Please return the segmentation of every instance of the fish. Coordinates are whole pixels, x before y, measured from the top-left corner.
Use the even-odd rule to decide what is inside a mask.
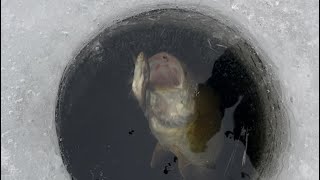
[[[145,116],[148,121],[150,130],[158,142],[155,147],[151,160],[151,167],[157,167],[169,153],[173,153],[178,159],[178,166],[180,173],[184,179],[194,179],[200,176],[204,177],[208,174],[212,173],[215,167],[215,162],[219,156],[223,147],[223,134],[221,130],[221,124],[222,114],[220,108],[220,100],[218,94],[210,87],[203,83],[197,84],[193,79],[192,73],[189,72],[186,65],[173,55],[166,52],[160,52],[148,58],[146,57],[145,53],[140,52],[135,61],[132,85],[132,91],[142,110]]]

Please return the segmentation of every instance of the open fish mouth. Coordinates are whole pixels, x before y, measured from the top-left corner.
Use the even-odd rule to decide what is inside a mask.
[[[153,56],[148,59],[148,63],[150,72],[150,77],[149,81],[150,85],[154,87],[165,88],[173,88],[177,87],[181,85],[183,81],[183,71],[181,66],[177,59],[175,57],[164,52],[162,52]]]

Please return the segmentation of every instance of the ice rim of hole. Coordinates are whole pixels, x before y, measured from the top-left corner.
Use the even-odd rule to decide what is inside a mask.
[[[289,119],[291,116],[290,112],[283,101],[282,86],[281,82],[276,72],[272,67],[273,62],[271,61],[266,52],[269,52],[263,50],[250,32],[238,24],[236,19],[231,19],[233,18],[224,15],[224,13],[211,7],[196,5],[179,5],[178,7],[175,5],[164,4],[160,5],[152,6],[149,5],[134,9],[126,13],[111,23],[107,23],[99,30],[92,35],[84,45],[84,46],[88,46],[96,36],[102,33],[105,29],[116,30],[119,25],[125,25],[127,19],[129,19],[134,16],[139,16],[139,14],[151,12],[155,10],[174,9],[178,10],[195,12],[214,19],[229,27],[235,31],[251,45],[262,61],[260,64],[261,68],[265,70],[263,73],[260,73],[257,67],[253,72],[256,76],[260,75],[259,79],[263,82],[261,87],[259,87],[259,94],[262,102],[266,102],[270,106],[265,106],[263,115],[266,120],[267,125],[266,134],[269,135],[266,142],[267,146],[264,151],[261,163],[258,170],[262,177],[267,176],[277,176],[281,171],[284,166],[286,166],[288,156],[290,137],[290,126]],[[64,79],[68,68],[74,65],[76,57],[74,58],[68,63],[59,84],[59,94],[64,88]],[[244,59],[244,61],[240,62],[250,69],[254,69],[254,63]],[[54,124],[55,124],[58,117],[57,108],[56,110]],[[77,53],[73,57],[77,56],[81,50],[86,48],[82,46]],[[58,96],[55,107],[58,107],[59,101],[61,101]],[[58,131],[59,125],[55,126]],[[58,147],[60,151],[64,150]]]

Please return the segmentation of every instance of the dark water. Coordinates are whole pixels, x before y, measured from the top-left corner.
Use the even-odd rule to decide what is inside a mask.
[[[156,140],[150,132],[148,123],[131,92],[131,81],[133,74],[133,61],[139,52],[143,51],[149,56],[161,51],[165,51],[174,55],[184,63],[199,83],[206,83],[217,90],[222,99],[221,110],[224,114],[225,134],[226,147],[217,164],[217,169],[220,173],[219,179],[252,179],[254,175],[254,170],[259,164],[259,153],[263,148],[265,135],[259,117],[260,106],[255,83],[250,74],[248,68],[241,64],[239,57],[243,49],[248,49],[254,54],[250,46],[241,39],[232,43],[227,40],[236,38],[230,34],[215,37],[200,28],[181,21],[174,21],[168,20],[169,12],[162,11],[136,17],[128,20],[135,23],[124,23],[112,31],[107,29],[90,42],[77,56],[66,70],[61,82],[56,112],[57,133],[59,137],[62,156],[69,172],[77,180],[100,179],[112,179],[116,180],[129,179],[153,180],[168,179],[181,179],[174,155],[163,162],[163,167],[156,169],[150,167],[151,157]],[[163,20],[141,20],[141,18],[152,17],[161,17],[164,13]],[[246,163],[242,164],[243,154],[246,154]],[[235,106],[240,96],[242,97],[239,105]],[[177,12],[182,14],[187,12]]]

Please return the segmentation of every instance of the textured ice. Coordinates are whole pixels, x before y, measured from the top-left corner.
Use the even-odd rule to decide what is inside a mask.
[[[1,178],[7,180],[22,179],[70,179],[62,162],[59,152],[54,123],[55,102],[58,88],[58,84],[64,68],[68,62],[91,37],[105,26],[116,20],[142,11],[159,7],[168,7],[170,2],[175,2],[176,6],[202,10],[208,7],[215,9],[233,19],[242,27],[248,31],[256,41],[268,54],[275,65],[274,69],[280,76],[284,92],[283,101],[291,114],[290,123],[291,134],[290,147],[284,154],[282,171],[277,179],[319,179],[319,173],[319,81],[319,1],[315,0],[306,1],[292,0],[267,0],[263,1],[253,0],[178,0],[174,1],[168,0],[124,0],[120,1],[112,0],[71,0],[41,1],[3,0],[1,4],[1,125]]]

